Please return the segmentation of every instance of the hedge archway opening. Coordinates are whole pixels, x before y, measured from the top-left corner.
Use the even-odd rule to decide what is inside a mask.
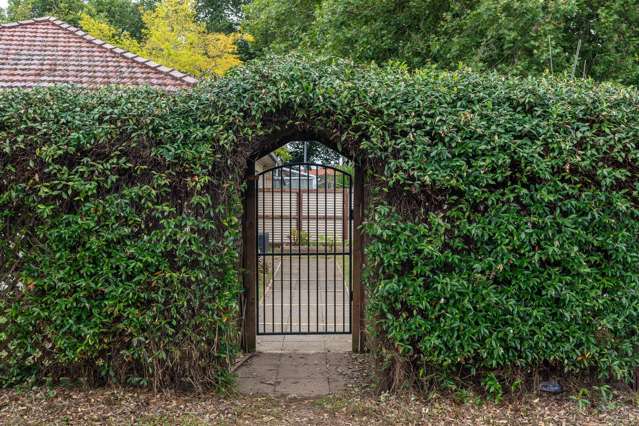
[[[381,365],[382,383],[398,387],[411,380],[420,383],[476,382],[486,378],[506,384],[514,378],[549,372],[628,380],[639,365],[639,182],[639,94],[635,89],[583,81],[507,78],[499,75],[427,70],[408,72],[401,67],[358,67],[343,61],[292,56],[253,62],[191,91],[170,94],[148,89],[104,88],[93,92],[66,87],[0,91],[0,377],[3,385],[65,377],[91,382],[174,387],[215,388],[229,383],[228,368],[240,347],[240,313],[243,187],[248,159],[269,152],[293,138],[314,139],[365,165],[367,206],[362,229],[366,239],[366,266],[362,279],[366,289],[367,342]]]
[[[257,320],[256,314],[257,260],[255,248],[257,244],[257,237],[254,219],[257,215],[256,206],[255,161],[292,142],[303,141],[317,142],[334,151],[351,161],[354,166],[353,185],[352,225],[353,239],[351,267],[352,273],[351,332],[352,352],[361,352],[365,350],[365,319],[363,314],[365,310],[365,289],[362,282],[363,264],[365,247],[362,226],[365,210],[365,159],[344,149],[344,145],[330,137],[329,131],[313,129],[308,122],[310,129],[301,129],[296,126],[290,126],[261,138],[250,145],[244,172],[244,179],[242,229],[242,249],[243,291],[240,299],[242,340],[242,349],[246,352],[254,352],[256,348]]]

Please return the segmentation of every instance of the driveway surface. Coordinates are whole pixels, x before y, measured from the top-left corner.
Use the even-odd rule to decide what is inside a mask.
[[[258,318],[258,329],[260,333],[350,333],[350,304],[349,277],[343,273],[343,265],[347,257],[332,255],[323,256],[307,255],[305,256],[269,256],[264,259],[269,273],[261,273],[259,277],[260,289],[267,288],[259,295]]]

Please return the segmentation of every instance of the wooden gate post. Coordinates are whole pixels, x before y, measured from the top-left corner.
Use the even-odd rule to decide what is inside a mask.
[[[365,202],[364,177],[364,171],[362,165],[356,163],[354,169],[354,190],[353,223],[352,236],[353,242],[352,265],[352,298],[352,351],[356,353],[363,352],[365,347],[364,337],[365,329],[363,314],[364,310],[365,296],[362,281],[362,269],[364,261],[364,243],[360,228],[363,222]]]
[[[342,222],[342,240],[347,240],[351,238],[349,234],[350,219],[350,211],[349,213],[350,202],[349,198],[350,194],[350,189],[342,189],[342,210],[341,214]]]
[[[256,249],[257,245],[256,224],[256,198],[257,194],[255,170],[255,164],[254,160],[249,160],[245,178],[246,186],[243,199],[243,218],[242,222],[243,242],[243,254],[242,258],[243,274],[243,285],[244,289],[242,307],[242,347],[243,351],[248,353],[256,351],[256,301],[257,271],[257,254]]]

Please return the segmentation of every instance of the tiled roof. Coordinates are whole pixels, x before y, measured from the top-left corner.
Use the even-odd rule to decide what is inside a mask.
[[[171,90],[190,87],[197,82],[193,77],[170,68],[165,67],[97,39],[80,30],[52,17],[47,17],[20,22],[0,25],[0,88],[45,86],[59,84],[76,84],[88,87],[94,87],[111,84],[124,85],[149,85]]]

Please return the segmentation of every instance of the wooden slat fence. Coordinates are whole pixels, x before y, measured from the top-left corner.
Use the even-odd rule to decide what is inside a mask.
[[[259,188],[258,195],[258,220],[260,233],[268,233],[270,244],[292,244],[303,231],[311,242],[324,242],[328,239],[333,240],[338,244],[349,239],[349,192],[348,188],[326,189],[283,189]]]

